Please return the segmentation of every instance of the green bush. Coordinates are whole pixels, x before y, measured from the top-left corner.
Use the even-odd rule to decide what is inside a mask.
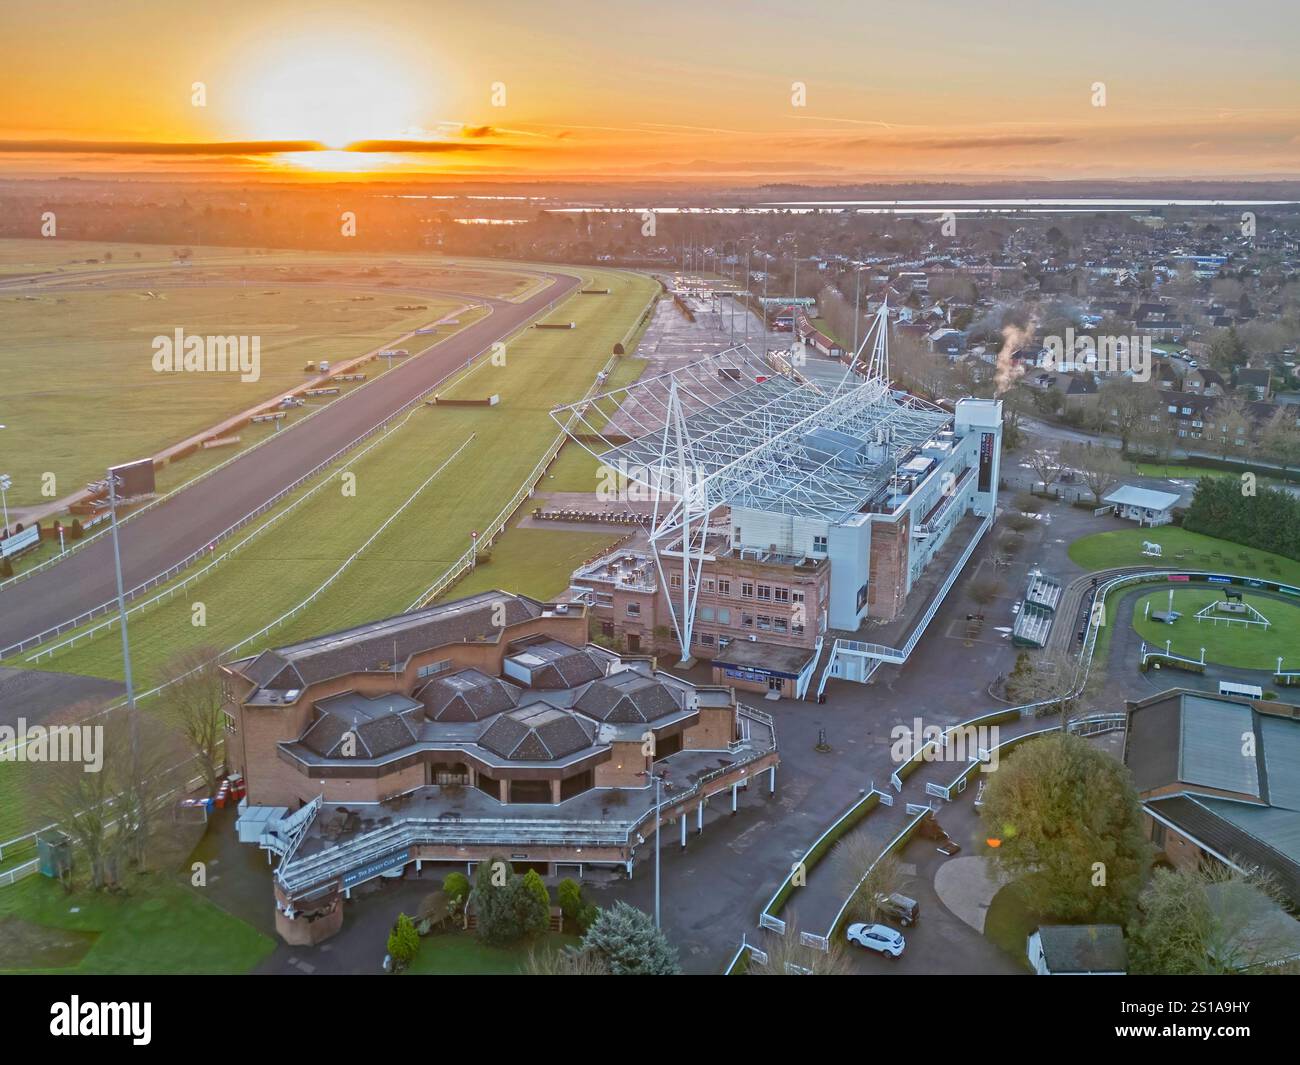
[[[452,907],[459,909],[464,903],[470,892],[470,883],[467,877],[459,872],[452,872],[445,877],[442,883],[442,889]]]
[[[561,909],[566,921],[576,922],[578,914],[583,905],[581,886],[574,880],[570,878],[565,878],[557,885],[556,900]]]
[[[402,912],[388,937],[387,950],[396,965],[406,966],[414,959],[419,949],[419,935],[412,918]]]
[[[1244,494],[1242,481],[1229,477],[1204,477],[1199,480],[1183,523],[1185,529],[1252,547],[1300,561],[1300,500],[1289,493],[1269,488],[1257,488],[1254,494]]]

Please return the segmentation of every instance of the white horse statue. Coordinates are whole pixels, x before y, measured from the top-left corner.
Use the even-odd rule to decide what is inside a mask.
[[[1153,557],[1162,557],[1162,545],[1149,541],[1143,541],[1142,550],[1143,555]]]

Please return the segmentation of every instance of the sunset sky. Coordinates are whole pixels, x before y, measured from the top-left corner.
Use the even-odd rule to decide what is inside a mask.
[[[1293,0],[1259,0],[1243,4],[1118,0],[1069,5],[1068,28],[1057,4],[1028,2],[793,3],[660,0],[656,3],[494,2],[246,0],[184,5],[173,0],[45,0],[0,10],[0,174],[237,172],[287,176],[414,173],[540,178],[787,180],[838,182],[879,176],[1032,177],[1272,177],[1300,175],[1300,80],[1295,74],[1300,31]],[[1093,106],[1094,82],[1105,83],[1106,106]],[[794,106],[794,82],[806,85],[806,106]],[[202,82],[207,106],[192,103],[195,82]]]

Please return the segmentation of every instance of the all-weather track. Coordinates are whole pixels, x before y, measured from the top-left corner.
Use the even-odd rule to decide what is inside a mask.
[[[522,302],[478,296],[474,299],[492,310],[482,319],[416,353],[410,360],[331,404],[320,415],[299,422],[123,524],[121,542],[124,587],[129,590],[180,563],[283,490],[477,356],[574,291],[582,281],[578,275],[548,270],[535,272],[548,277],[552,283]],[[56,564],[0,590],[0,648],[10,647],[109,602],[116,595],[111,538],[102,535]],[[108,456],[105,466],[126,457]]]

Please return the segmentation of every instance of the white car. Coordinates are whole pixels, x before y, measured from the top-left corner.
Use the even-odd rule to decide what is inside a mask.
[[[875,951],[897,959],[905,950],[905,939],[901,933],[885,925],[856,923],[849,926],[847,933],[848,941],[869,950]]]

